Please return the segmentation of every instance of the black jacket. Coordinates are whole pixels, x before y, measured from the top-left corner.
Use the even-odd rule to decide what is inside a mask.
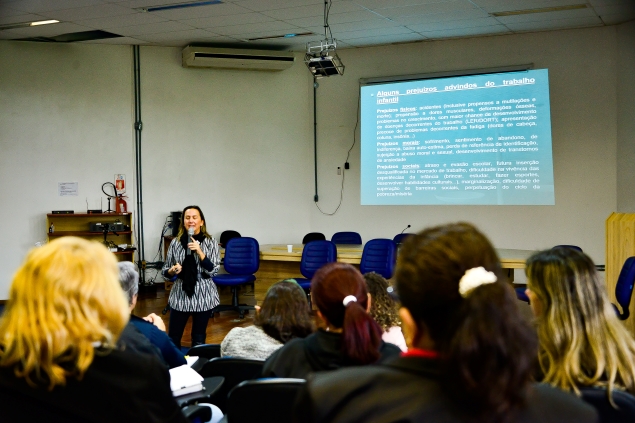
[[[16,378],[12,368],[0,368],[0,419],[3,423],[18,422],[45,422],[49,423],[68,422],[92,422],[97,423],[128,422],[144,422],[187,423],[171,392],[169,373],[164,364],[154,357],[129,351],[112,350],[108,352],[97,350],[93,361],[81,381],[69,377],[65,386],[57,386],[50,392],[46,387],[34,388],[28,385],[24,378]]]
[[[319,371],[334,370],[352,365],[341,352],[341,334],[325,331],[321,329],[305,338],[297,338],[290,341],[270,356],[264,364],[262,376],[267,377],[306,378],[309,373]],[[379,351],[381,355],[379,362],[389,357],[399,355],[401,351],[397,346],[382,341]]]
[[[295,421],[300,422],[359,423],[419,422],[428,423],[474,423],[460,405],[452,402],[439,386],[436,360],[417,357],[397,357],[379,365],[342,369],[335,372],[316,373],[310,377],[308,382],[299,395],[294,408]],[[546,385],[534,384],[531,389],[527,405],[512,421],[516,423],[597,423],[597,415],[594,409],[575,396]]]

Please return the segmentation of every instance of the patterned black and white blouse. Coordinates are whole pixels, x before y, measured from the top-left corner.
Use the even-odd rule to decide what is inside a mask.
[[[217,274],[220,266],[220,260],[219,247],[217,242],[214,238],[206,237],[200,246],[206,258],[202,263],[197,254],[192,253],[196,261],[199,275],[195,288],[193,297],[188,297],[182,288],[182,280],[177,276],[169,297],[169,304],[172,309],[184,312],[198,312],[210,310],[220,303],[217,288],[211,277]],[[162,269],[162,273],[165,278],[169,280],[175,279],[168,275],[167,271],[177,263],[182,264],[185,257],[185,250],[182,245],[179,238],[174,238],[170,244],[166,260]]]

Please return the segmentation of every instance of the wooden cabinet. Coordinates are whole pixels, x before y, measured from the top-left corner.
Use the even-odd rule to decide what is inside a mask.
[[[91,240],[104,242],[104,233],[90,231],[91,223],[100,223],[105,224],[120,223],[124,226],[124,230],[113,232],[109,231],[106,236],[106,240],[112,248],[125,244],[129,246],[134,244],[133,239],[133,221],[131,213],[105,213],[101,214],[47,214],[47,228],[54,227],[54,231],[48,233],[48,238],[49,242],[59,237],[66,236],[75,236]],[[119,261],[134,261],[134,256],[135,250],[117,248],[119,249],[113,252],[117,257]]]

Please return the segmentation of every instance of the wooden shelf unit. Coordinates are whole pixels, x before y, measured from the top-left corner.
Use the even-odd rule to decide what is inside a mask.
[[[103,223],[111,223],[120,222],[124,225],[128,225],[130,229],[116,232],[117,235],[111,232],[107,233],[106,241],[112,241],[115,245],[124,244],[133,245],[133,219],[131,213],[103,213],[99,214],[47,214],[47,228],[54,224],[54,233],[47,233],[49,242],[57,238],[65,236],[75,236],[92,240],[99,241],[103,241],[103,232],[93,232],[89,231],[90,223],[96,222]],[[113,252],[120,261],[134,261],[134,256],[135,250],[131,251],[121,251]]]

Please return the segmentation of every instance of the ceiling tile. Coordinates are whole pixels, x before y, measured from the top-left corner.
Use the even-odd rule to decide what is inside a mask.
[[[20,38],[45,37],[53,37],[58,35],[77,32],[89,31],[93,29],[72,23],[62,22],[62,23],[47,25],[43,25],[31,27],[20,28],[2,31],[3,32],[11,33]]]
[[[199,29],[192,29],[190,30],[158,33],[152,34],[143,34],[136,37],[151,42],[160,43],[164,41],[177,40],[181,41],[183,40],[187,40],[187,42],[195,42],[196,40],[214,38],[216,34]]]
[[[635,20],[635,13],[630,13],[632,14],[623,14],[609,15],[605,15],[601,16],[602,21],[607,25],[611,25],[624,23],[633,20]]]
[[[290,2],[289,0],[241,0],[233,2],[240,6],[251,10],[260,12],[268,10],[272,10],[289,8]],[[315,0],[293,0],[293,6],[309,6],[317,4],[324,4]],[[335,8],[337,4],[332,7]]]
[[[393,27],[391,28],[384,28],[364,30],[345,32],[338,34],[337,39],[345,41],[358,38],[365,38],[377,36],[383,36],[401,34],[414,34],[414,32],[404,27]]]
[[[29,14],[30,13],[26,12],[8,7],[1,4],[0,5],[0,17],[7,17],[25,15]]]
[[[74,21],[122,15],[135,13],[131,10],[114,4],[101,4],[95,6],[75,8],[71,9],[58,10],[47,12],[47,16],[62,21]]]
[[[397,27],[404,27],[399,24],[387,19],[372,19],[372,20],[357,22],[351,22],[339,24],[335,24],[329,25],[334,36],[337,38],[340,33],[362,30],[371,30],[380,28]],[[305,27],[315,33],[323,33],[324,29],[320,26]]]
[[[145,34],[180,31],[192,29],[192,27],[179,22],[169,21],[162,22],[126,27],[106,28],[111,32],[126,36],[135,36]]]
[[[603,24],[598,16],[591,16],[593,17],[578,18],[560,19],[544,21],[522,22],[507,24],[507,27],[514,31],[534,31],[549,30],[571,28],[593,26],[598,26]]]
[[[329,17],[329,25],[333,26],[334,24],[345,23],[378,19],[379,17],[372,12],[363,10],[363,11],[350,12],[338,14],[331,14]],[[302,27],[313,26],[323,24],[323,17],[321,16],[317,16],[295,19],[283,19],[287,22]]]
[[[633,4],[632,0],[588,0],[588,3],[592,5],[593,7],[604,6],[609,6],[626,5]]]
[[[210,28],[226,26],[242,25],[255,23],[270,22],[274,20],[274,19],[259,13],[251,12],[250,13],[224,16],[217,16],[203,17],[195,19],[183,20],[181,22],[197,28]]]
[[[489,14],[479,9],[475,8],[475,9],[466,10],[444,13],[420,15],[396,17],[397,18],[391,18],[392,21],[404,25],[412,25],[428,23],[445,22],[459,20],[464,20],[485,18],[489,17]]]
[[[422,41],[428,38],[418,34],[401,34],[399,35],[370,37],[347,40],[345,43],[348,45],[355,47],[369,46],[387,44],[404,43],[418,41]],[[344,59],[344,63],[346,66],[346,62]]]
[[[45,12],[55,10],[59,10],[99,5],[104,4],[98,0],[19,0],[6,2],[6,6],[26,12],[34,13]]]
[[[449,3],[454,2],[459,0],[392,0],[388,1],[384,0],[355,0],[355,4],[356,3],[366,8],[374,10],[379,9],[423,5],[435,3]]]
[[[132,14],[120,16],[108,17],[77,21],[76,23],[99,29],[102,28],[114,28],[138,25],[148,24],[166,21],[165,19],[150,13],[137,12]]]
[[[425,5],[410,6],[377,10],[375,11],[382,16],[392,19],[405,16],[420,15],[435,14],[452,12],[464,10],[472,10],[477,8],[475,6],[467,1],[453,1],[455,2],[440,3],[436,3]]]
[[[631,2],[633,3],[628,4],[609,6],[599,6],[594,8],[596,12],[599,16],[608,15],[616,15],[623,14],[626,16],[631,16],[635,11],[635,1]]]
[[[435,39],[465,37],[488,35],[494,35],[508,33],[510,32],[504,25],[497,25],[496,26],[469,28],[464,28],[445,30],[425,32],[420,33],[428,38]]]
[[[593,17],[597,17],[596,13],[590,8],[586,8],[584,9],[580,9],[560,11],[554,12],[534,13],[521,15],[503,16],[496,18],[498,21],[506,25],[510,24],[526,22],[538,22],[563,19],[571,19]]]
[[[500,24],[493,18],[480,18],[476,19],[440,22],[432,22],[416,25],[407,25],[407,28],[417,32],[424,32],[446,30],[464,28],[469,28],[487,26],[492,26]]]
[[[272,33],[276,33],[295,32],[299,29],[297,27],[281,21],[272,21],[274,22],[261,23],[257,23],[219,27],[214,28],[214,31],[222,35],[237,35],[252,34],[261,32]]]
[[[263,14],[282,20],[287,20],[308,17],[318,17],[323,18],[324,14],[324,8],[323,4],[317,4],[281,9],[268,10],[262,11]],[[335,2],[331,8],[329,14],[329,18],[332,19],[337,15],[345,14],[351,12],[356,12],[365,11],[366,9],[358,5],[351,2]]]
[[[42,20],[41,16],[33,14],[25,14],[24,15],[22,11],[20,15],[4,16],[0,15],[0,25],[4,25],[22,23],[30,23],[30,22]]]
[[[148,12],[172,20],[191,19],[214,16],[221,16],[239,14],[245,14],[251,12],[251,10],[238,6],[232,3],[219,3],[221,4],[216,4],[204,6],[179,9],[152,12]]]
[[[134,38],[126,37],[119,37],[117,38],[101,39],[99,40],[83,41],[80,43],[91,44],[105,44],[126,45],[145,45],[152,44],[146,41]]]
[[[551,7],[577,5],[587,3],[587,0],[473,0],[473,3],[491,13],[495,12],[525,10],[536,9]]]

